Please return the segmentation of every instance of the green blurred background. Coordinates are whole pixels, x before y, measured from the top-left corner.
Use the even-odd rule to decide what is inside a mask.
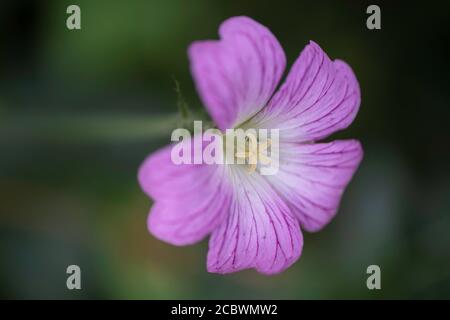
[[[0,298],[119,298],[123,299],[298,298],[450,298],[450,136],[449,75],[450,3],[442,1],[418,5],[379,0],[382,16],[382,29],[373,31],[366,29],[366,8],[372,2],[356,1],[165,1],[101,1],[97,0],[53,1],[23,1],[1,0],[0,10]],[[250,271],[224,276],[209,274],[205,270],[207,241],[188,247],[175,247],[156,240],[146,231],[146,220],[151,202],[141,191],[136,180],[137,168],[147,155],[169,141],[169,134],[177,123],[176,94],[174,90],[174,78],[179,81],[186,100],[196,110],[202,110],[189,71],[186,49],[192,41],[217,37],[218,26],[224,19],[236,15],[248,15],[269,27],[284,46],[290,66],[310,39],[318,42],[331,57],[345,60],[353,67],[362,88],[362,102],[359,114],[351,127],[332,138],[357,138],[362,141],[365,151],[364,161],[345,194],[337,218],[320,233],[306,234],[303,255],[295,265],[280,275],[269,277]],[[372,264],[380,265],[382,273],[382,291],[369,291],[366,287],[366,267]],[[66,27],[66,7],[77,3],[81,8],[82,31],[69,31]],[[82,271],[82,290],[66,290],[66,266],[78,264]]]

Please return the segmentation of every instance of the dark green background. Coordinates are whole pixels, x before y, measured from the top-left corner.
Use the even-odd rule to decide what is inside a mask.
[[[368,2],[354,1],[152,1],[22,1],[2,0],[0,7],[0,297],[7,298],[307,298],[450,298],[450,147],[449,44],[450,4],[446,1],[417,4],[395,1],[376,1],[382,11],[382,30],[369,31],[365,25]],[[356,138],[362,141],[366,156],[344,196],[337,218],[320,233],[306,234],[302,258],[283,274],[269,277],[248,271],[226,276],[208,274],[205,270],[207,243],[179,248],[158,241],[146,231],[146,219],[151,202],[140,190],[136,180],[137,168],[146,155],[169,141],[169,134],[177,123],[174,78],[179,81],[187,102],[196,110],[200,110],[200,102],[190,76],[186,50],[191,41],[217,37],[218,26],[224,19],[236,15],[248,15],[269,27],[284,47],[290,66],[310,39],[318,42],[331,57],[346,60],[353,68],[361,84],[362,102],[359,114],[351,127],[332,138]],[[66,266],[77,263],[82,269],[82,291],[66,290]],[[82,12],[82,31],[69,31],[66,27],[66,6],[78,3]],[[382,272],[382,291],[369,291],[366,287],[366,267],[372,264],[380,265]]]

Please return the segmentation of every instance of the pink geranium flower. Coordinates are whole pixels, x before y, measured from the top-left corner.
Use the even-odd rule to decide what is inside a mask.
[[[263,176],[257,172],[250,173],[241,165],[210,165],[206,164],[176,165],[171,161],[171,146],[166,147],[149,156],[139,170],[139,181],[142,188],[155,202],[149,215],[148,228],[153,235],[162,240],[175,245],[186,245],[195,243],[210,235],[207,268],[209,272],[228,273],[251,268],[265,274],[279,273],[294,263],[301,254],[303,243],[301,229],[312,232],[320,230],[335,216],[344,190],[361,161],[363,152],[360,143],[355,140],[341,140],[320,143],[316,142],[350,125],[358,112],[360,101],[360,91],[357,79],[349,66],[343,61],[330,59],[316,43],[310,42],[301,53],[280,89],[274,93],[284,71],[286,60],[284,52],[274,35],[264,26],[247,17],[233,17],[222,23],[219,30],[220,40],[199,41],[192,44],[188,50],[192,73],[204,104],[220,130],[242,126],[256,128],[279,128],[279,171],[274,175]]]

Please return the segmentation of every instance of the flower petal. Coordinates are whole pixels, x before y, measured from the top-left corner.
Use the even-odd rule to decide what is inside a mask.
[[[207,266],[209,272],[220,273],[229,273],[249,268],[254,268],[258,271],[265,274],[273,274],[281,272],[295,262],[300,256],[303,243],[303,239],[297,219],[293,216],[288,207],[264,179],[257,173],[248,174],[242,168],[234,167],[233,172],[236,186],[228,217],[212,234],[210,239]]]
[[[283,197],[299,220],[302,227],[308,231],[317,231],[324,227],[336,214],[342,195],[362,159],[363,153],[360,143],[355,140],[338,140],[330,143],[310,144],[296,144],[288,143],[280,145],[280,168],[276,175],[265,176],[277,192]]]
[[[257,22],[247,17],[234,17],[223,22],[219,30],[221,41],[199,41],[192,44],[188,51],[191,64],[191,71],[195,80],[198,91],[205,105],[218,127],[222,130],[232,128],[248,119],[264,107],[273,93],[285,68],[285,54],[278,41],[268,29]]]
[[[223,165],[191,164],[183,164],[175,165],[171,159],[171,145],[158,151],[145,160],[139,171],[138,178],[143,190],[156,201],[151,210],[148,220],[148,227],[150,232],[159,239],[175,245],[185,245],[194,243],[202,239],[221,223],[228,211],[232,192],[231,186],[225,173],[227,167]]]
[[[274,128],[280,129],[280,136],[284,141],[301,142],[308,142],[320,140],[339,130],[346,128],[351,124],[358,111],[360,103],[360,88],[352,69],[344,62],[339,60],[331,61],[323,50],[316,43],[311,42],[302,52],[292,68],[285,82],[271,100],[266,108],[261,111],[251,122],[257,123],[259,127]]]

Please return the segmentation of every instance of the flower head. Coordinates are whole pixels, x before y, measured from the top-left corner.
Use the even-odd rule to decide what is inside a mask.
[[[361,161],[363,152],[360,143],[354,139],[320,143],[316,142],[350,125],[358,112],[360,101],[360,89],[354,73],[345,62],[338,60],[332,61],[316,43],[310,42],[300,54],[279,90],[275,92],[285,68],[286,58],[283,50],[275,37],[266,27],[247,17],[233,17],[222,23],[219,30],[220,40],[201,41],[193,43],[188,50],[192,73],[202,100],[218,128],[223,132],[231,128],[279,129],[278,157],[279,169],[274,175],[261,175],[258,167],[271,161],[260,153],[271,147],[271,140],[258,141],[235,153],[235,157],[243,160],[245,164],[174,164],[171,160],[171,146],[166,147],[149,156],[139,169],[139,181],[142,188],[155,202],[149,215],[148,226],[151,233],[158,238],[175,245],[192,244],[210,235],[207,268],[209,272],[228,273],[250,268],[266,274],[279,273],[294,263],[301,254],[303,243],[301,229],[312,232],[322,229],[336,214],[343,192]]]

